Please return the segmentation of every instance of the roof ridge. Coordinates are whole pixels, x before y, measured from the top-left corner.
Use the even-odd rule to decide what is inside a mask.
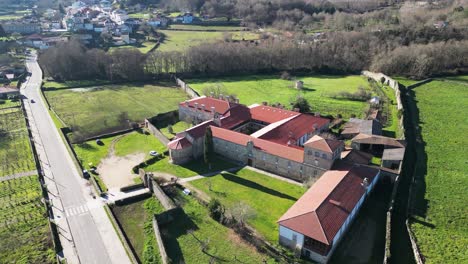
[[[315,210],[311,211],[308,211],[299,215],[298,215],[288,218],[281,220],[281,218],[276,222],[278,223],[288,220],[303,216],[307,214],[315,213]]]

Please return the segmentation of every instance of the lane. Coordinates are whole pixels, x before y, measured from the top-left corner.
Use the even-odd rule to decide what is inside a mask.
[[[89,183],[82,178],[63,142],[49,114],[47,107],[40,94],[40,88],[42,80],[42,72],[35,58],[27,60],[27,67],[32,74],[22,90],[25,106],[32,129],[34,140],[44,172],[48,189],[53,198],[55,222],[59,227],[61,241],[64,247],[63,253],[67,259],[68,263],[131,263],[103,207],[103,203],[91,195]],[[67,209],[74,211],[67,216]],[[87,208],[78,213],[78,208]]]

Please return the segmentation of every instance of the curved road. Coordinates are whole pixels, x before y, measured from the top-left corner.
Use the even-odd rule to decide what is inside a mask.
[[[55,222],[58,226],[60,237],[63,247],[63,254],[69,263],[131,263],[103,207],[103,201],[93,198],[91,194],[92,190],[87,181],[82,178],[63,142],[50,116],[46,105],[41,96],[40,88],[42,80],[42,72],[36,60],[35,54],[27,60],[27,67],[32,74],[21,89],[28,119],[30,123],[34,141],[36,146],[48,189],[52,200]],[[30,99],[35,100],[33,104]]]

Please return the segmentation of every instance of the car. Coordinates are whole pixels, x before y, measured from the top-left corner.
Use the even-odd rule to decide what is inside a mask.
[[[159,153],[153,150],[154,151],[150,151],[149,153],[150,155],[155,157],[160,155],[159,154]]]
[[[31,103],[35,103],[35,100],[33,99],[30,100]]]
[[[89,176],[90,176],[88,171],[85,169],[84,168],[83,173],[84,178],[89,178]]]

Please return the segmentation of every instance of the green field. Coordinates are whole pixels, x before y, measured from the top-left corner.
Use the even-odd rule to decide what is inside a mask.
[[[158,203],[154,197],[151,197],[144,200],[124,205],[117,205],[112,207],[112,210],[129,240],[131,245],[135,251],[138,258],[142,263],[161,263],[157,244],[151,222],[153,215],[163,212],[164,208]]]
[[[210,26],[200,25],[182,24],[172,24],[171,26],[170,24],[170,29],[186,30],[190,31],[191,30],[199,30],[201,31],[205,30],[216,31],[223,31],[221,32],[228,31],[241,31],[245,28],[244,27],[236,26]]]
[[[172,259],[172,263],[210,263],[210,260],[229,263],[249,263],[256,264],[266,260],[269,264],[274,262],[268,259],[268,256],[260,254],[250,245],[248,245],[235,235],[233,231],[213,220],[209,215],[208,209],[200,204],[193,198],[189,196],[183,196],[179,194],[177,199],[182,206],[183,210],[178,211],[171,223],[161,227],[161,230],[168,255]],[[202,249],[204,244],[206,245],[205,252]]]
[[[277,220],[295,203],[298,198],[302,196],[305,190],[302,186],[294,185],[247,169],[243,169],[235,173],[223,173],[219,175],[203,179],[190,182],[193,185],[204,192],[212,198],[216,198],[224,205],[229,208],[239,202],[242,202],[250,206],[256,213],[256,217],[248,222],[259,232],[264,236],[267,241],[275,243],[278,241],[278,229]],[[209,187],[211,184],[211,192]]]
[[[468,210],[466,206],[468,198],[468,167],[466,163],[466,147],[468,143],[468,138],[464,136],[468,128],[468,121],[465,116],[468,99],[468,84],[458,81],[442,81],[436,80],[418,87],[414,89],[416,104],[419,111],[419,125],[422,139],[418,141],[417,151],[416,155],[417,159],[415,174],[416,180],[413,210],[416,219],[412,221],[411,228],[414,232],[421,252],[425,259],[426,263],[467,263],[468,259],[467,247],[468,243]]]
[[[17,173],[31,171],[36,169],[30,145],[29,138],[23,114],[20,107],[16,108],[0,109],[0,177]]]
[[[408,86],[416,83],[420,81],[416,80],[409,79],[405,77],[393,77],[393,79],[397,81],[401,84],[405,86]]]
[[[15,101],[9,100],[0,99],[0,110],[3,109],[13,107],[18,107],[20,106],[20,102],[19,101]],[[2,102],[4,103],[1,103]]]
[[[175,134],[170,133],[168,129],[168,127],[159,128],[162,133],[169,139],[172,139],[177,133],[182,132],[191,127],[191,125],[183,121],[180,121],[172,125],[173,133]]]
[[[157,49],[159,51],[165,52],[168,51],[184,51],[190,47],[197,46],[201,44],[210,42],[214,42],[223,38],[223,32],[210,32],[180,31],[166,30],[158,31],[165,35],[165,39]]]
[[[71,81],[58,82],[52,81],[44,81],[42,88],[46,90],[49,89],[54,89],[71,88],[82,87],[91,86],[95,86],[108,84],[111,82],[108,80],[79,80],[75,81],[71,80]]]
[[[308,101],[311,106],[313,112],[319,111],[322,114],[330,114],[334,115],[341,114],[348,119],[353,113],[358,117],[363,117],[368,106],[367,102],[356,101],[352,101],[344,99],[334,99],[333,96],[342,91],[350,92],[352,93],[358,91],[358,87],[361,86],[368,90],[371,88],[365,77],[359,76],[340,76],[318,75],[307,77],[297,77],[304,82],[304,87],[301,92],[294,88],[294,81],[285,80],[273,75],[251,75],[249,76],[244,76],[209,79],[189,79],[185,80],[191,87],[202,95],[204,88],[219,84],[229,94],[234,94],[239,98],[241,103],[248,105],[265,101],[271,104],[279,102],[289,107],[291,100],[300,95],[304,96]]]
[[[155,42],[148,41],[144,41],[143,43],[137,44],[119,46],[111,47],[109,50],[109,52],[111,52],[118,49],[131,49],[135,48],[139,50],[141,52],[145,54],[149,52],[157,43]]]
[[[142,122],[145,118],[153,116],[159,113],[171,111],[176,109],[179,102],[186,99],[185,93],[173,87],[160,86],[156,85],[143,85],[128,84],[124,85],[108,85],[95,87],[81,88],[51,91],[46,91],[45,95],[48,99],[51,106],[58,114],[61,119],[69,126],[75,127],[82,135],[86,136],[95,135],[120,129],[129,128],[131,122]]]
[[[221,159],[216,159],[213,163],[211,169],[204,163],[203,159],[194,160],[182,165],[177,165],[173,164],[169,161],[169,157],[164,157],[164,158],[155,163],[148,166],[143,169],[148,172],[159,172],[171,174],[180,178],[186,178],[198,175],[207,173],[214,172],[235,167],[236,165]]]
[[[0,263],[56,263],[52,240],[48,225],[48,220],[45,208],[41,201],[42,197],[42,193],[37,176],[29,176],[0,182],[0,259]]]

